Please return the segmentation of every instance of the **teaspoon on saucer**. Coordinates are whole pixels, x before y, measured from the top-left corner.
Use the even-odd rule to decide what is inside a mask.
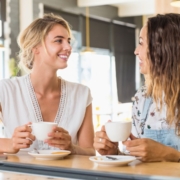
[[[40,154],[38,150],[35,148],[34,147],[34,151],[38,154]]]
[[[117,160],[119,159],[114,157],[108,156],[105,157],[112,160]]]

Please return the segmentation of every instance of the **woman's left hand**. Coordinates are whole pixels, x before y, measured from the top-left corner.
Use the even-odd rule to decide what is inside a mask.
[[[52,138],[50,139],[45,140],[45,142],[49,144],[51,146],[56,147],[63,150],[70,150],[71,148],[72,143],[71,141],[71,137],[68,132],[69,131],[67,131],[64,129],[60,127],[54,127],[52,132],[47,135]]]
[[[132,139],[130,140],[124,141],[123,144],[124,145],[126,146],[126,151],[127,149],[130,153],[130,155],[138,157],[142,161],[150,162],[151,161],[162,161],[166,160],[165,158],[168,150],[173,149],[168,147],[155,141],[154,140],[145,138],[139,139],[135,137],[131,134],[130,138]]]

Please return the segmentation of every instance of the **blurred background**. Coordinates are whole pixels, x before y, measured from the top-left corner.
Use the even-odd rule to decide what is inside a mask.
[[[180,8],[171,6],[171,0],[0,0],[0,79],[11,78],[14,76],[20,76],[26,74],[17,67],[18,63],[17,54],[19,50],[16,39],[19,33],[36,18],[41,17],[46,13],[53,13],[61,16],[69,22],[73,32],[73,37],[72,46],[73,50],[66,69],[57,71],[57,75],[67,80],[84,84],[88,86],[91,90],[93,101],[93,119],[95,131],[108,120],[118,120],[118,118],[131,118],[131,111],[133,96],[143,83],[143,77],[139,72],[139,63],[134,54],[134,50],[138,42],[138,38],[141,27],[146,23],[147,18],[155,15],[159,13],[163,14],[172,12],[176,13],[180,13]],[[3,125],[2,132],[3,134]]]

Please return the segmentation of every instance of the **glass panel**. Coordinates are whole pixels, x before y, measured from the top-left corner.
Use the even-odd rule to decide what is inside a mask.
[[[3,79],[4,77],[4,67],[5,69],[4,64],[3,53],[0,49],[0,79]]]
[[[117,91],[115,71],[115,61],[114,57],[111,58],[110,54],[106,52],[96,50],[96,53],[90,54],[84,54],[76,52],[72,53],[68,61],[68,67],[64,69],[58,70],[57,75],[62,77],[62,78],[67,80],[73,82],[81,83],[88,86],[90,88],[93,99],[93,117],[94,129],[96,130],[109,120],[114,120],[117,116]]]
[[[57,75],[68,81],[80,83],[84,84],[90,88],[93,99],[93,120],[95,132],[99,128],[105,123],[109,120],[116,120],[118,112],[117,107],[118,102],[117,97],[117,89],[115,71],[115,58],[111,56],[110,52],[108,50],[100,49],[94,49],[95,53],[85,53],[77,52],[79,48],[80,44],[79,44],[81,37],[80,33],[73,31],[73,35],[74,37],[71,42],[73,51],[71,55],[69,59],[67,68],[58,70]]]
[[[6,78],[5,77],[5,66],[4,53],[4,49],[1,49],[0,47],[0,79]],[[0,45],[3,45],[3,41],[4,40],[0,39]]]
[[[112,68],[114,71],[115,67],[111,64],[114,64],[112,63],[114,59],[112,57],[112,60],[110,54],[105,54],[102,52],[98,53],[81,55],[81,83],[87,85],[91,90],[92,95],[93,99],[93,120],[95,132],[98,129],[105,123],[109,120],[113,120],[111,119],[116,116],[112,115],[117,112],[113,112],[113,106],[117,105],[117,95],[115,79],[111,78],[116,76],[113,73]]]
[[[4,45],[3,41],[4,43],[3,28],[2,30],[3,26],[2,22],[3,23],[4,23],[4,19],[1,18],[3,18],[4,10],[5,12],[4,6],[2,6],[4,3],[0,1],[0,45]],[[5,61],[4,54],[3,50],[5,49],[0,48],[0,79],[6,78],[5,77]]]
[[[0,19],[0,37],[2,37],[2,21]]]

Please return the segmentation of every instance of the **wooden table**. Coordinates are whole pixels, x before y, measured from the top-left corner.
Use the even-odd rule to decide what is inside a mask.
[[[180,163],[166,162],[147,163],[143,163],[137,160],[132,162],[127,166],[109,167],[102,166],[98,166],[97,164],[90,161],[88,156],[70,155],[63,159],[59,160],[37,160],[29,155],[25,152],[21,152],[16,155],[8,155],[8,159],[0,162],[0,170],[4,170],[14,172],[18,172],[31,174],[35,174],[47,176],[58,177],[63,177],[79,179],[96,179],[100,180],[113,179],[142,179],[140,180],[149,179],[154,179],[171,180],[180,179]]]

